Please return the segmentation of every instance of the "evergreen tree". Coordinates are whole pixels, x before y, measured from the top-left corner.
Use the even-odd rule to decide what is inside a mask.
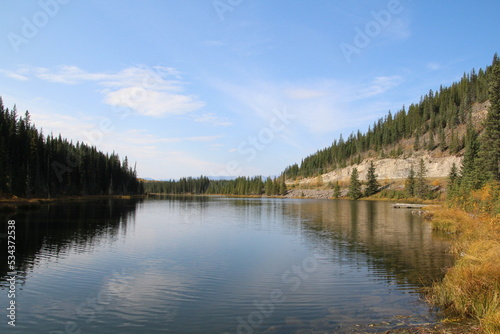
[[[361,184],[359,180],[359,176],[357,168],[353,168],[350,181],[348,196],[351,198],[356,200],[362,197],[361,186]]]
[[[458,188],[459,178],[459,174],[458,169],[455,163],[453,163],[453,164],[448,177],[448,185],[447,194],[448,198],[451,198],[455,196]]]
[[[405,190],[408,197],[414,197],[416,193],[415,188],[416,184],[414,167],[413,164],[411,164],[408,176],[406,180],[405,181]]]
[[[464,157],[462,161],[461,176],[461,186],[468,190],[473,190],[478,189],[481,185],[481,174],[483,174],[483,167],[481,167],[481,171],[478,167],[478,159],[480,148],[480,144],[478,140],[477,132],[472,129],[472,127],[468,127],[466,138],[466,147]]]
[[[431,151],[435,149],[436,147],[434,137],[433,131],[430,132],[430,137],[428,145],[428,150]]]
[[[281,179],[280,187],[279,191],[280,195],[285,196],[287,192],[287,187],[285,182],[285,178],[283,176]]]
[[[333,197],[335,198],[339,198],[341,195],[341,190],[340,186],[339,181],[336,181],[336,182],[333,188]]]
[[[417,151],[420,149],[420,137],[419,132],[420,132],[418,129],[415,135],[414,143],[413,148],[416,152]]]
[[[439,147],[442,152],[446,150],[447,145],[446,142],[446,138],[444,129],[441,126],[439,129]]]
[[[415,192],[416,196],[422,199],[424,199],[428,196],[429,192],[429,186],[428,186],[426,178],[427,172],[423,158],[421,158],[420,161],[419,165],[419,169],[417,175],[415,186]]]
[[[272,196],[273,194],[273,183],[271,178],[269,177],[268,177],[265,184],[265,192],[267,196]]]
[[[484,181],[491,180],[500,180],[500,61],[496,53],[492,65],[492,75],[490,84],[489,97],[491,103],[485,124],[484,134],[481,139],[480,165],[484,173],[482,178]]]
[[[368,170],[367,177],[367,182],[366,184],[367,186],[365,190],[365,196],[370,196],[378,192],[380,185],[377,180],[377,176],[375,172],[375,167],[373,161],[371,161],[370,166]]]

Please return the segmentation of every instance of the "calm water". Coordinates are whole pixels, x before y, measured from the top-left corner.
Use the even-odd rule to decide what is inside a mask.
[[[442,277],[442,268],[451,265],[447,241],[431,231],[429,225],[407,210],[395,209],[385,202],[272,199],[232,199],[212,197],[166,197],[153,200],[106,200],[47,205],[36,211],[0,217],[4,234],[8,219],[16,219],[16,257],[18,274],[16,295],[17,315],[15,332],[24,333],[348,333],[356,331],[379,331],[404,325],[436,321],[435,316],[422,300],[418,290],[422,285]],[[6,243],[4,237],[1,248],[4,255],[0,256],[1,314],[0,333],[12,328],[7,323],[8,294]]]

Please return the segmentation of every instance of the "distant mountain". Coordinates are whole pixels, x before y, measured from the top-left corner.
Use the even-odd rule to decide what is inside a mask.
[[[238,177],[230,176],[207,176],[208,179],[211,180],[217,181],[218,180],[234,180]],[[179,179],[155,179],[148,177],[144,177],[139,179],[146,181],[151,181],[149,182],[156,181],[179,181]],[[193,177],[196,178],[198,177]]]
[[[238,177],[230,176],[208,176],[207,175],[208,179],[216,181],[217,180],[234,180]]]

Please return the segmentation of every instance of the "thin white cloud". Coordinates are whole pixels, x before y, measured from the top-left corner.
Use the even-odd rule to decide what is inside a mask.
[[[220,117],[216,115],[213,113],[204,113],[194,118],[195,122],[206,123],[216,126],[229,126],[233,124],[225,118],[224,117]]]
[[[23,66],[16,72],[3,73],[7,75],[14,76],[18,79],[33,77],[50,82],[71,85],[93,82],[102,87],[99,92],[104,95],[104,102],[112,106],[129,108],[142,115],[154,117],[163,117],[169,115],[176,115],[189,113],[204,107],[205,103],[193,95],[184,93],[183,83],[178,72],[174,68],[164,67],[151,67],[141,66],[129,67],[115,73],[87,72],[75,66],[61,66],[53,70],[42,67]]]
[[[123,134],[122,139],[123,142],[140,145],[150,144],[169,143],[194,142],[212,142],[222,137],[222,135],[202,136],[180,137],[161,137],[150,134],[145,130],[131,130]]]
[[[428,69],[433,70],[433,71],[441,69],[442,66],[439,64],[435,62],[431,62],[426,65]]]
[[[139,86],[123,88],[113,91],[107,92],[104,101],[108,104],[117,107],[127,107],[132,109],[145,116],[160,117],[167,115],[183,114],[195,111],[203,107],[205,104],[198,100],[194,96],[178,94],[173,94],[167,91],[149,89]]]
[[[7,77],[21,81],[25,81],[28,80],[28,77],[18,73],[6,70],[0,69],[0,74],[2,74]]]
[[[285,91],[286,96],[294,100],[303,100],[314,99],[322,97],[327,96],[332,93],[320,90],[309,89],[303,88],[290,88]]]
[[[403,77],[399,75],[375,77],[372,81],[366,84],[353,83],[345,81],[341,82],[329,79],[306,80],[302,82],[273,82],[262,80],[247,81],[248,83],[244,85],[218,81],[213,83],[214,87],[232,99],[231,103],[233,109],[246,114],[250,122],[255,122],[258,134],[259,126],[265,126],[275,115],[276,110],[281,110],[286,107],[287,113],[293,115],[293,118],[282,132],[275,134],[291,145],[296,137],[298,138],[306,133],[310,135],[317,135],[337,131],[353,125],[353,119],[360,119],[367,114],[379,114],[382,110],[386,111],[385,106],[380,106],[377,101],[384,93],[397,87],[403,83]]]
[[[321,79],[297,83],[279,83],[257,80],[243,86],[226,82],[213,82],[214,86],[228,96],[237,101],[239,105],[233,108],[248,114],[249,121],[255,122],[255,126],[270,126],[270,121],[286,109],[286,114],[291,116],[282,131],[275,133],[275,137],[279,137],[289,143],[292,139],[292,133],[298,131],[303,135],[303,127],[310,133],[317,134],[331,131],[345,125],[341,120],[341,114],[343,103],[348,96],[346,87],[332,80]],[[256,134],[261,130],[256,128]]]
[[[364,88],[360,90],[360,96],[364,98],[370,97],[381,94],[391,89],[396,87],[402,83],[403,79],[400,75],[396,75],[394,76],[384,76],[376,77],[369,86]]]
[[[225,44],[225,43],[221,41],[217,40],[208,40],[203,42],[203,45],[217,47],[226,45]]]

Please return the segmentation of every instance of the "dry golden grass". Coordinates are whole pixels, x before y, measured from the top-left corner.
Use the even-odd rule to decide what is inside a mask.
[[[452,253],[456,256],[457,260],[454,267],[450,268],[442,282],[436,283],[430,290],[429,298],[435,304],[464,317],[471,317],[477,319],[485,333],[500,333],[500,214],[494,217],[483,214],[474,215],[458,209],[444,208],[434,208],[430,209],[433,227],[438,230],[445,231],[456,235],[452,248]]]

